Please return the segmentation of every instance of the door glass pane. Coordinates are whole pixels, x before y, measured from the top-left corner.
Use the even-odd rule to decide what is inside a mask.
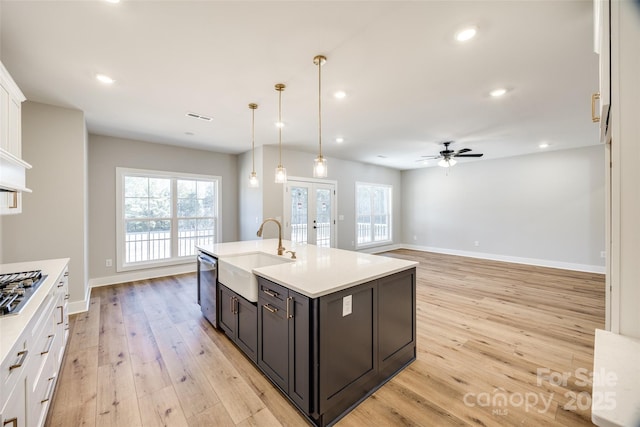
[[[308,222],[308,189],[304,187],[291,187],[291,241],[295,243],[308,243],[308,238],[307,224]]]
[[[316,189],[316,246],[330,247],[331,241],[331,190],[327,189]]]

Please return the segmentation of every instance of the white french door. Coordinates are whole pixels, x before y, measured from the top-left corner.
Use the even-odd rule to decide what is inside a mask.
[[[336,184],[331,182],[309,181],[288,179],[285,189],[284,202],[285,238],[297,244],[312,244],[324,247],[335,247],[336,241]]]

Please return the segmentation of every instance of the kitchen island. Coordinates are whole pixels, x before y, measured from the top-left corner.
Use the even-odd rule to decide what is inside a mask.
[[[257,298],[224,284],[227,276],[219,274],[216,282],[216,302],[217,324],[238,346],[314,425],[323,426],[333,424],[415,359],[416,353],[416,263],[399,259],[311,245],[294,246],[285,240],[284,246],[296,252],[294,260],[288,252],[275,264],[255,267],[251,270],[257,278]],[[277,254],[278,239],[269,239],[198,246],[199,250],[217,260],[219,270],[226,271],[225,263],[245,254]]]

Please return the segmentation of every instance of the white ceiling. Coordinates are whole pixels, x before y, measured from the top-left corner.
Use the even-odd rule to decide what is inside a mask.
[[[443,141],[454,140],[453,150],[467,147],[486,155],[479,161],[540,151],[539,142],[548,141],[551,150],[598,144],[598,129],[590,120],[590,94],[598,88],[598,57],[593,51],[591,0],[555,1],[170,1],[123,0],[118,4],[97,1],[2,1],[0,8],[1,29],[0,58],[29,100],[84,110],[89,132],[236,154],[250,150],[250,101],[260,104],[256,114],[256,145],[277,145],[277,101],[276,82],[288,85],[282,96],[283,147],[315,153],[318,143],[318,72],[312,57],[323,53],[328,59],[322,70],[323,102],[323,151],[326,156],[355,160],[402,169],[421,167],[420,156],[438,154]],[[478,27],[478,37],[464,44],[454,41],[454,32],[469,24]],[[95,81],[95,73],[107,73],[117,81],[109,87]],[[491,98],[488,93],[497,86],[510,89],[503,98]],[[213,117],[212,123],[186,117],[187,111]],[[340,88],[348,95],[340,101],[331,95]],[[344,136],[344,143],[336,144],[335,136]]]

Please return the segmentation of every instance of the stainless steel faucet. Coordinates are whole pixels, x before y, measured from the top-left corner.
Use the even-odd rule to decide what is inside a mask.
[[[282,246],[282,226],[280,222],[276,219],[274,218],[266,218],[262,223],[259,228],[260,229],[256,232],[258,237],[262,237],[263,228],[264,224],[270,221],[275,222],[277,225],[279,230],[278,237],[278,245],[277,254],[282,256],[286,248]]]

